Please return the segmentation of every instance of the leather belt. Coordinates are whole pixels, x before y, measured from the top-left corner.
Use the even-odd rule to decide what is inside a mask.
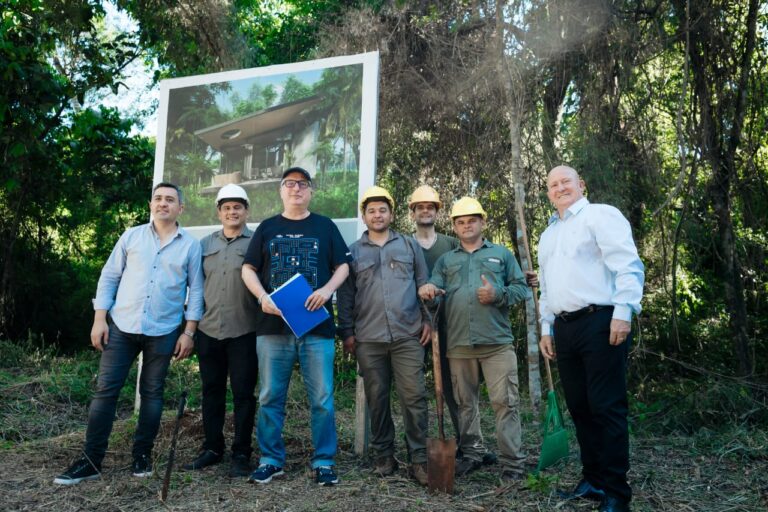
[[[612,308],[612,306],[602,305],[595,305],[593,304],[572,312],[563,312],[554,316],[565,322],[571,322],[576,320],[581,317],[595,312],[603,309]]]

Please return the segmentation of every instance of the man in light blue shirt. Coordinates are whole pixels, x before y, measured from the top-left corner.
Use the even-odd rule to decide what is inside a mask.
[[[585,184],[574,169],[560,165],[550,171],[547,182],[548,197],[557,210],[539,241],[539,263],[541,274],[541,296],[540,301],[542,334],[540,345],[544,357],[557,361],[568,407],[574,422],[581,451],[583,477],[573,492],[564,494],[568,498],[587,498],[601,501],[599,510],[605,512],[628,511],[632,493],[626,477],[629,467],[629,448],[626,373],[628,348],[631,340],[631,316],[640,312],[644,280],[644,269],[633,240],[630,224],[615,207],[590,203],[583,195]]]
[[[102,353],[96,391],[90,406],[83,456],[77,459],[68,470],[54,479],[55,484],[71,485],[99,477],[115,415],[118,397],[134,361],[140,352],[144,355],[140,380],[141,407],[134,437],[132,473],[137,477],[147,477],[152,475],[151,452],[161,419],[165,378],[172,356],[178,360],[186,358],[192,352],[195,330],[203,312],[203,280],[200,243],[175,222],[183,209],[183,197],[180,189],[171,183],[159,183],[154,187],[150,204],[152,222],[129,229],[121,236],[102,271],[94,301],[94,322],[91,333],[91,344]],[[187,320],[183,330],[179,329],[183,319]],[[184,311],[185,298],[189,303]]]

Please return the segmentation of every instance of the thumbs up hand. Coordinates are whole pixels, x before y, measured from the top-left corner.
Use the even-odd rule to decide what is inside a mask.
[[[477,289],[476,294],[478,299],[480,303],[486,305],[493,304],[496,298],[496,291],[494,285],[486,279],[485,275],[481,275],[482,286]]]

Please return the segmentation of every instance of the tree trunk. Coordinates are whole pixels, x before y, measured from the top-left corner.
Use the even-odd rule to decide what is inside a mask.
[[[708,190],[718,227],[717,254],[726,302],[730,315],[729,321],[739,373],[744,376],[751,375],[753,368],[749,347],[746,304],[742,279],[742,267],[736,251],[736,236],[731,215],[731,186],[736,177],[736,153],[741,141],[741,132],[746,109],[746,97],[751,59],[755,44],[758,0],[750,0],[745,39],[738,47],[743,48],[738,70],[739,76],[726,76],[727,71],[718,66],[709,50],[713,40],[709,35],[709,30],[715,30],[715,25],[710,23],[714,15],[695,2],[690,5],[690,20],[686,20],[690,26],[690,57],[695,87],[701,111],[701,126],[704,156],[712,168],[712,176]],[[709,84],[736,81],[733,87],[736,92],[730,109],[718,108],[719,112],[732,114],[718,117],[714,111],[714,105],[723,103],[727,98],[716,98]],[[682,0],[676,0],[675,5],[682,19],[687,9]],[[727,143],[723,142],[727,131]]]
[[[508,122],[509,132],[511,172],[515,195],[515,203],[519,212],[524,212],[525,196],[525,190],[522,170],[520,125],[522,116],[521,106],[524,94],[522,81],[513,85],[506,67],[508,63],[504,50],[504,33],[503,2],[496,2],[496,66],[498,78],[503,87],[506,106],[505,111]],[[533,409],[538,411],[541,401],[541,376],[540,378],[538,335],[536,310],[532,293],[528,293],[526,298],[527,352],[529,395]],[[529,253],[524,243],[523,231],[524,221],[518,214],[517,225],[517,243],[523,271],[532,269]]]

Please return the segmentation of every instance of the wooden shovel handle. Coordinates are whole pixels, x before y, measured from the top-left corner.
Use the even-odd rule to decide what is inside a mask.
[[[436,412],[438,423],[439,436],[441,440],[445,440],[444,427],[444,402],[443,387],[441,363],[439,337],[436,322],[433,322],[431,334],[432,344],[432,351],[433,365],[436,399]]]
[[[516,201],[516,207],[519,226],[521,231],[523,240],[523,247],[525,259],[528,261],[532,271],[533,269],[533,263],[527,233],[527,229],[524,217],[523,205],[521,201]],[[538,287],[532,286],[532,291],[535,308],[536,321],[536,325],[540,326],[540,314],[538,298]],[[549,360],[545,357],[544,360],[548,384],[550,392],[554,390],[552,375]]]

